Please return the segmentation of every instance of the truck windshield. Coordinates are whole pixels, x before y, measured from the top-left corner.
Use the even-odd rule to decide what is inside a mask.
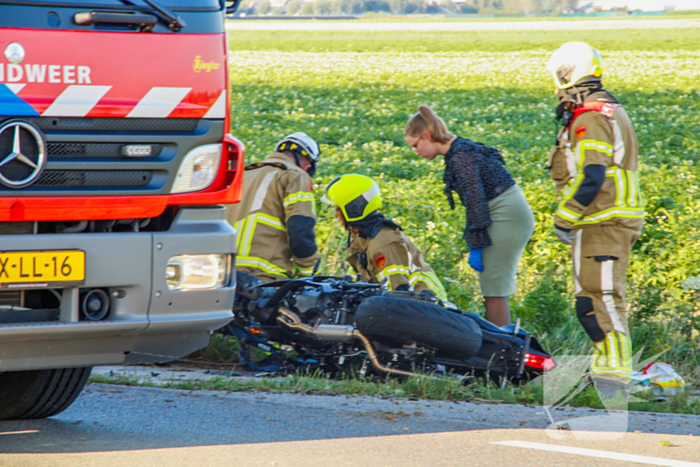
[[[4,0],[0,0],[0,4],[10,4],[25,5],[34,3],[43,5],[50,4],[59,7],[93,7],[97,8],[112,7],[121,7],[126,5],[139,10],[153,10],[153,7],[143,0],[37,0],[24,0],[20,1]],[[184,8],[189,11],[198,10],[210,11],[223,9],[221,0],[158,0],[149,2],[176,11]]]
[[[105,32],[203,34],[224,33],[225,0],[0,0],[0,28],[61,30]]]

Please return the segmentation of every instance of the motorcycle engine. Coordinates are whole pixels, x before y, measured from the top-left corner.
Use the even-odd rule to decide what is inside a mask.
[[[333,318],[333,301],[329,295],[316,288],[310,287],[305,287],[295,294],[290,302],[293,306],[293,311],[299,313],[304,322],[314,324],[327,323]]]

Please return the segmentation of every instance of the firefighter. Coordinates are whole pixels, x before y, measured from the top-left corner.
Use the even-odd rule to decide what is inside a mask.
[[[558,99],[557,117],[561,123],[555,147],[550,148],[548,168],[556,184],[559,200],[554,219],[554,233],[563,243],[572,245],[573,272],[575,287],[577,317],[595,346],[591,369],[591,375],[600,395],[624,392],[630,380],[632,369],[632,349],[625,304],[626,273],[632,247],[640,235],[644,219],[644,203],[639,186],[638,143],[630,120],[623,106],[602,84],[603,65],[600,52],[583,42],[570,42],[564,44],[551,55],[546,68],[553,78]]]
[[[301,131],[284,138],[277,143],[273,152],[262,162],[249,164],[245,169],[243,195],[240,203],[228,206],[227,217],[229,223],[234,226],[238,234],[236,269],[259,278],[266,282],[291,278],[312,276],[319,260],[315,232],[316,217],[312,178],[315,172],[320,155],[319,145],[312,138]]]
[[[349,233],[348,261],[365,282],[380,283],[386,280],[389,290],[407,291],[412,290],[419,293],[426,290],[443,300],[447,300],[444,287],[424,258],[419,248],[403,233],[401,227],[381,214],[382,201],[379,187],[375,181],[368,177],[354,174],[339,176],[327,186],[322,202],[335,206],[337,219]]]

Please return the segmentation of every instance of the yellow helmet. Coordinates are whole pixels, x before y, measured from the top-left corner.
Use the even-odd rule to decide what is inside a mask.
[[[553,76],[555,85],[558,90],[568,89],[583,81],[600,81],[602,76],[603,70],[602,57],[598,50],[583,42],[567,42],[558,48],[551,56],[547,64],[546,69]]]
[[[363,219],[368,215],[382,207],[380,189],[377,183],[369,177],[356,174],[348,174],[336,178],[327,186],[322,201],[328,204],[336,206],[340,208],[347,222],[355,222]]]

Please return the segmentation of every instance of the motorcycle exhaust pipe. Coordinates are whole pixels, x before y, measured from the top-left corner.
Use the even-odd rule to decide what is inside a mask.
[[[426,377],[432,377],[427,375],[419,375],[419,374],[402,370],[391,368],[381,364],[369,340],[357,330],[355,330],[352,335],[357,339],[361,341],[374,368],[379,371],[387,373],[407,376]]]
[[[355,339],[359,340],[364,346],[371,363],[376,370],[384,373],[408,376],[424,377],[429,376],[392,368],[385,366],[380,362],[374,349],[369,340],[353,326],[349,325],[320,325],[312,327],[303,323],[297,314],[285,307],[280,307],[279,310],[280,315],[277,319],[278,323],[289,329],[296,330],[309,334],[320,340],[334,342],[348,343]]]
[[[279,307],[280,316],[276,319],[280,324],[287,328],[300,331],[311,335],[320,340],[332,342],[349,343],[354,339],[353,334],[355,330],[354,326],[348,325],[334,325],[322,324],[315,327],[312,327],[301,322],[299,316],[290,310],[284,307]]]

